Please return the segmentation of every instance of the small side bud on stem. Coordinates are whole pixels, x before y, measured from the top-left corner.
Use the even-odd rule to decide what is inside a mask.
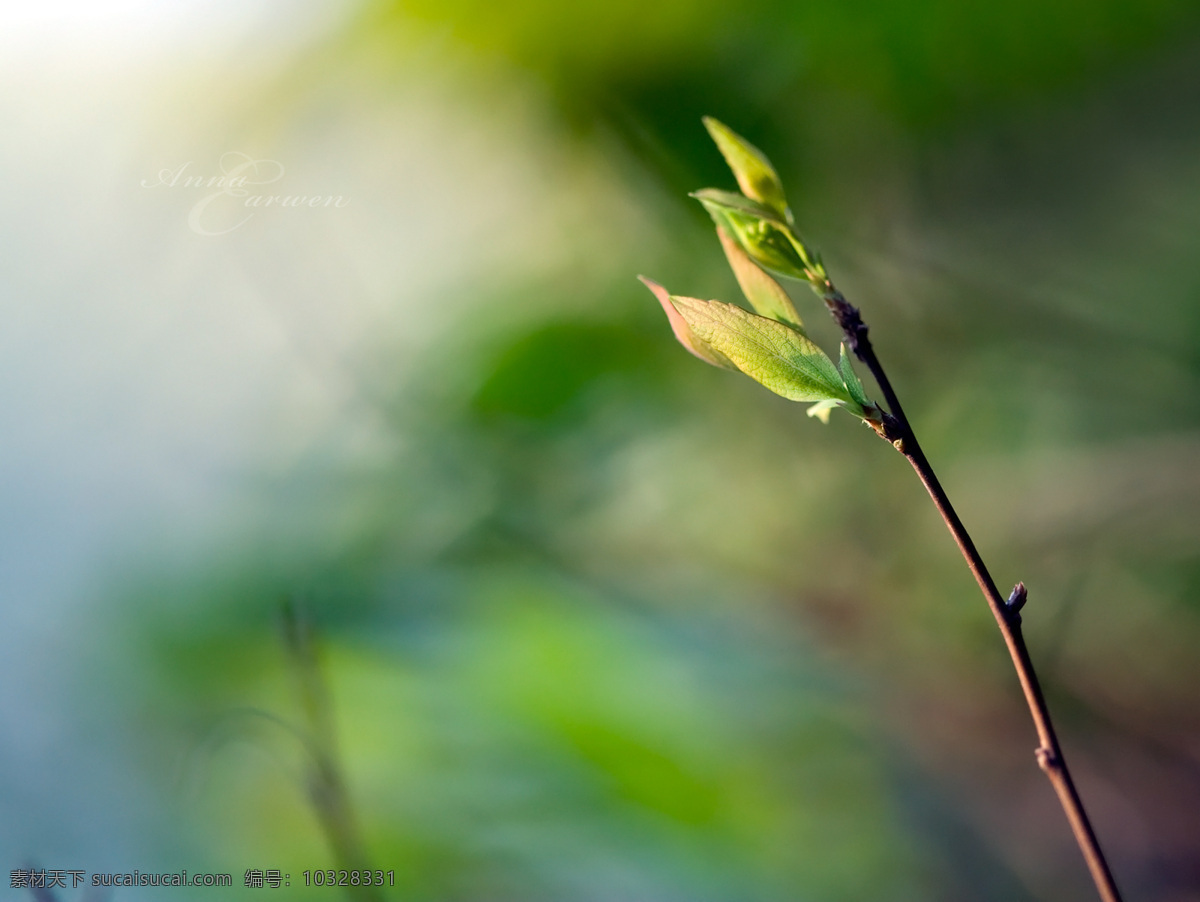
[[[1027,600],[1027,590],[1023,582],[1018,582],[1005,602],[1005,606],[1009,616],[1020,622],[1020,612]]]

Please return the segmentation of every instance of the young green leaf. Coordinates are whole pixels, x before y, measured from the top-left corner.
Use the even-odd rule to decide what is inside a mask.
[[[742,308],[718,301],[705,301],[673,295],[670,300],[696,337],[733,362],[737,368],[772,391],[790,400],[803,401],[835,400],[857,413],[862,409],[849,394],[833,362],[805,336],[783,323],[750,313]]]
[[[701,201],[711,214],[715,215],[714,211],[719,211],[726,215],[738,215],[748,222],[761,220],[772,224],[782,229],[786,229],[787,225],[776,211],[760,202],[736,193],[713,188],[706,188],[691,193],[691,196]]]
[[[682,346],[691,353],[702,360],[715,366],[733,370],[739,369],[729,358],[696,335],[688,323],[681,315],[672,302],[671,296],[665,287],[643,276],[638,276],[639,280],[649,288],[658,300],[667,316],[675,336]]]
[[[703,117],[703,123],[734,174],[743,194],[747,197],[759,202],[775,211],[789,225],[792,219],[780,179],[766,156],[750,143],[713,117]]]
[[[812,405],[806,411],[807,416],[818,418],[823,424],[828,424],[831,411],[844,403],[834,400],[825,400]]]
[[[718,226],[717,232],[729,263],[744,294],[756,312],[760,315],[786,323],[802,331],[802,324],[791,300],[782,286],[750,259],[740,245],[722,228]]]
[[[862,384],[854,371],[844,343],[840,348],[839,370],[846,386],[852,398],[861,406],[865,408],[870,404],[867,398]]]

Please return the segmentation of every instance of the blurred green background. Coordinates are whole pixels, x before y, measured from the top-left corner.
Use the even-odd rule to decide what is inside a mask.
[[[1034,763],[1035,737],[994,622],[922,488],[900,456],[843,414],[824,426],[746,379],[706,367],[680,349],[638,272],[689,296],[739,299],[707,217],[686,192],[734,184],[699,120],[713,114],[768,152],[784,180],[799,227],[858,306],[928,453],[1000,584],[1030,586],[1025,629],[1076,777],[1127,899],[1200,901],[1200,59],[1200,6],[1167,0],[855,3],[599,2],[156,3],[144,0],[9,11],[0,72],[3,303],[2,614],[9,652],[0,666],[0,850],[8,867],[232,872],[236,889],[116,890],[107,898],[313,897],[300,872],[344,865],[313,785],[313,749],[331,744],[355,821],[354,855],[396,875],[385,899],[451,900],[1085,900],[1094,892],[1049,785]],[[267,191],[347,198],[343,208],[267,209],[220,236],[188,228],[200,192],[160,184],[164,169],[212,175],[228,151],[279,162],[285,175]],[[307,672],[289,656],[280,621],[288,599],[312,622],[320,666]],[[832,352],[838,333],[809,291],[792,292],[814,338]],[[298,688],[307,677],[324,685],[333,725],[322,733]],[[242,889],[247,868],[289,872],[291,889]]]

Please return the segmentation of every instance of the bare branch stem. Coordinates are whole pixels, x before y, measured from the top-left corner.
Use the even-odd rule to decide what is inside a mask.
[[[1025,587],[1019,583],[1007,601],[1000,594],[969,534],[958,516],[923,451],[868,337],[868,329],[857,309],[848,303],[828,281],[822,298],[843,331],[846,344],[868,368],[882,391],[890,413],[881,432],[908,460],[922,482],[964,557],[994,616],[1009,652],[1038,735],[1037,762],[1049,779],[1058,797],[1103,902],[1121,902],[1121,897],[1068,768],[1054,729],[1050,714],[1023,636],[1019,611],[1025,600]]]

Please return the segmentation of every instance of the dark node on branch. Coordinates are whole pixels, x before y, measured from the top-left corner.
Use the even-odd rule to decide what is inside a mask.
[[[907,433],[902,422],[896,417],[881,408],[876,407],[869,417],[864,418],[864,422],[873,429],[876,433],[894,446],[901,454],[906,454],[905,438]]]
[[[859,309],[846,301],[839,291],[835,289],[824,296],[824,300],[833,317],[843,332],[845,341],[852,352],[858,355],[860,344],[865,344],[867,340],[868,326],[862,321]]]
[[[890,441],[903,453],[904,451],[903,442],[906,435],[906,431],[902,423],[896,417],[889,413],[883,412],[882,417],[884,432],[884,436]]]

